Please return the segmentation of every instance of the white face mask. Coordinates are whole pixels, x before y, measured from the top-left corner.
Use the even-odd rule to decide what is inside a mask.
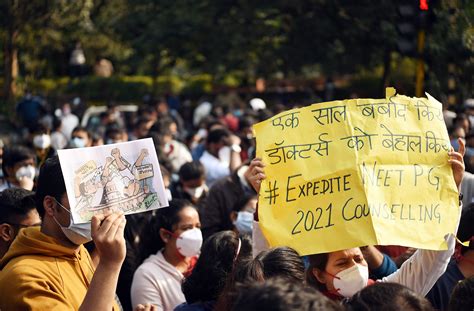
[[[75,224],[73,222],[72,216],[71,212],[55,199],[58,205],[60,206],[70,214],[70,223],[68,227],[64,227],[57,221],[55,217],[53,218],[57,224],[58,224],[65,235],[73,244],[77,245],[81,245],[86,243],[92,240],[91,233],[91,223]]]
[[[351,297],[360,290],[367,286],[369,273],[368,271],[368,267],[359,264],[355,264],[355,265],[347,269],[343,270],[336,274],[333,280],[333,284],[336,291],[341,295],[345,297]]]
[[[178,251],[182,256],[186,257],[190,257],[197,256],[199,253],[202,245],[203,239],[201,230],[197,228],[185,231],[179,235],[176,241],[176,246]]]
[[[16,179],[19,181],[23,178],[25,178],[34,179],[36,172],[35,168],[31,165],[26,165],[28,166],[23,166],[18,169],[15,174]]]
[[[44,134],[40,135],[36,135],[33,139],[33,144],[35,148],[41,149],[45,149],[51,146],[51,139],[50,135]]]
[[[206,188],[204,184],[199,187],[193,188],[186,188],[185,186],[184,191],[187,193],[193,198],[196,199],[200,198],[203,193],[204,192]]]
[[[245,211],[239,211],[238,214],[236,221],[235,220],[234,225],[241,235],[242,234],[251,234],[252,232],[254,216],[253,213]]]

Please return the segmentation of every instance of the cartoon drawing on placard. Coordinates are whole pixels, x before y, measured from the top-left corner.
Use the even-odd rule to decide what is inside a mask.
[[[166,206],[168,202],[163,194],[164,190],[158,162],[151,144],[145,140],[141,142],[130,142],[115,146],[111,150],[109,146],[99,147],[95,150],[83,150],[84,156],[76,153],[76,157],[66,156],[66,152],[78,152],[70,150],[61,151],[64,167],[68,167],[65,177],[70,176],[71,183],[69,183],[71,192],[68,192],[75,222],[89,221],[94,214],[103,213],[107,211],[121,211],[127,214],[136,213]],[[149,150],[153,150],[152,158]],[[76,171],[71,167],[79,167]],[[82,158],[84,161],[77,160]]]

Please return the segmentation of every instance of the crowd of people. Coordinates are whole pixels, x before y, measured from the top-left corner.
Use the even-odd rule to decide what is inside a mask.
[[[1,174],[0,179],[0,310],[58,310],[254,310],[474,310],[474,177],[471,173],[474,168],[474,106],[455,116],[446,110],[445,117],[454,149],[448,154],[460,195],[459,204],[463,206],[457,236],[446,236],[448,249],[444,251],[417,250],[401,246],[367,246],[301,257],[294,249],[287,247],[269,248],[259,228],[257,205],[260,184],[265,178],[265,163],[256,157],[252,125],[290,108],[281,104],[268,105],[260,98],[243,101],[237,93],[227,92],[211,100],[203,100],[191,111],[181,105],[178,96],[169,96],[144,102],[135,113],[125,115],[114,103],[84,127],[80,125],[84,112],[80,101],[66,102],[50,113],[41,101],[29,95],[17,105],[19,139],[0,141]],[[77,224],[73,222],[64,179],[57,153],[58,149],[90,147],[141,139],[153,138],[170,207],[132,215],[109,213],[93,216],[91,223]]]

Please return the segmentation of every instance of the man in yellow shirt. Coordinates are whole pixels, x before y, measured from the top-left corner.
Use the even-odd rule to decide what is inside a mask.
[[[42,219],[41,227],[33,227],[22,229],[0,263],[0,310],[7,310],[113,310],[119,310],[114,298],[119,272],[126,253],[123,233],[126,221],[122,214],[113,214],[94,216],[91,224],[73,224],[67,195],[58,157],[53,157],[45,162],[40,172],[36,196],[36,207]],[[100,256],[100,262],[94,270],[90,256],[82,244],[93,239]]]

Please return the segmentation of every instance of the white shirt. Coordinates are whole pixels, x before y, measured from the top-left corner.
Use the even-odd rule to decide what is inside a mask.
[[[133,309],[139,304],[144,305],[148,303],[157,306],[157,310],[172,310],[181,303],[186,301],[181,289],[181,284],[184,278],[183,274],[165,260],[161,250],[158,253],[147,258],[138,268],[134,274],[131,289],[131,298]]]
[[[70,139],[71,137],[72,132],[76,126],[77,127],[79,124],[79,120],[77,116],[71,113],[66,115],[62,118],[62,124],[61,129],[62,133],[66,136],[67,139]]]
[[[182,143],[173,139],[169,144],[165,145],[165,149],[164,150],[168,157],[170,161],[173,168],[174,172],[178,172],[181,166],[186,163],[192,161],[192,157],[187,147]]]
[[[209,152],[205,151],[201,157],[199,161],[202,163],[206,170],[206,183],[210,188],[216,180],[230,175],[230,171],[229,164],[222,161],[211,154]]]

